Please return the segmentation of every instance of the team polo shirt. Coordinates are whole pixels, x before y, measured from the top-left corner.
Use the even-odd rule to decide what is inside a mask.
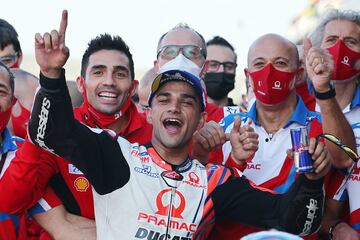
[[[350,224],[356,231],[360,233],[360,162],[357,162],[351,174],[351,175],[341,174],[345,172],[343,171],[334,172],[332,179],[332,184],[328,186],[327,193],[328,197],[331,197],[336,200],[343,201],[349,201],[350,215]],[[352,128],[355,136],[356,142],[357,152],[360,153],[360,86],[357,86],[354,96],[351,102],[343,111],[344,114]]]
[[[308,110],[300,97],[297,97],[297,104],[295,109],[288,122],[273,135],[267,133],[258,120],[256,109],[256,100],[247,113],[241,113],[229,116],[221,120],[220,124],[224,129],[226,133],[229,133],[233,127],[233,123],[236,116],[240,116],[242,125],[249,125],[254,128],[255,132],[259,135],[259,142],[258,149],[252,158],[248,159],[243,171],[244,175],[258,186],[273,190],[278,193],[285,193],[293,183],[297,176],[293,160],[287,157],[286,150],[292,148],[290,130],[296,128],[307,126],[309,133],[309,137],[315,137],[322,132],[321,119],[319,114]],[[252,228],[247,226],[236,224],[230,221],[226,221],[216,227],[212,239],[237,239],[249,233],[259,231],[259,229]],[[230,156],[231,150],[231,146],[230,142],[226,142],[222,148],[222,163],[231,166],[235,165]],[[210,160],[215,160],[211,156]]]
[[[44,164],[48,166],[48,177],[52,176],[50,184],[63,203],[67,211],[74,214],[93,219],[95,218],[94,213],[94,209],[92,187],[85,175],[76,167],[74,165],[60,157],[52,155],[47,159],[45,159]],[[136,107],[132,102],[128,110],[129,115],[129,119],[127,124],[122,131],[117,133],[132,142],[138,142],[142,144],[150,143],[152,132],[152,126],[146,120],[145,114],[138,112]],[[53,196],[50,191],[48,196],[47,193],[38,203],[39,210],[46,211],[50,209],[52,204],[47,203],[53,201]],[[81,122],[86,124],[84,115],[80,108],[74,108],[74,117]]]
[[[218,122],[225,117],[229,115],[238,113],[242,111],[240,107],[238,106],[220,106],[212,103],[207,103],[206,105],[205,111],[208,114],[206,122],[213,121]]]

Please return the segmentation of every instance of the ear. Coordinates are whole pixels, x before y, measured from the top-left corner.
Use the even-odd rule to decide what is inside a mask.
[[[20,66],[22,62],[23,58],[23,53],[21,52],[19,52],[18,57],[18,65]]]
[[[207,72],[209,63],[208,61],[207,61],[206,60],[203,66],[199,75],[199,76],[202,80]]]
[[[83,77],[82,76],[78,76],[80,77],[77,77],[76,82],[77,87],[80,93],[83,94],[85,90],[84,87],[85,89],[85,81]]]
[[[145,109],[146,117],[146,119],[149,124],[153,124],[151,114],[152,114],[152,110],[150,106],[149,108]]]
[[[297,71],[295,75],[295,79],[293,84],[290,85],[294,86],[298,86],[304,84],[306,82],[306,78],[304,78],[304,74],[306,74],[304,70],[304,68],[300,67]],[[292,86],[291,90],[293,88]]]
[[[153,65],[154,63],[154,71],[157,73],[159,73],[159,67],[158,60],[154,60]]]
[[[137,92],[138,84],[139,86],[139,81],[134,79],[132,82],[132,86],[131,89],[132,87],[130,94],[130,96],[132,96]]]
[[[249,78],[249,70],[246,68],[244,68],[244,74],[246,78]]]
[[[207,115],[208,117],[207,112],[205,112],[205,111],[200,114],[200,119],[196,130],[200,130],[204,125],[206,123],[207,117]]]

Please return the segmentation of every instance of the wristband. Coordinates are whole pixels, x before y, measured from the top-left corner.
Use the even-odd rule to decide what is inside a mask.
[[[330,99],[334,97],[335,97],[336,93],[334,87],[330,84],[329,83],[330,90],[326,92],[321,93],[316,91],[315,88],[313,90],[314,94],[317,99],[323,100]]]
[[[329,237],[330,238],[328,239],[333,240],[333,234],[335,227],[339,224],[344,222],[340,220],[339,220],[337,221],[329,228],[329,233],[328,231]]]

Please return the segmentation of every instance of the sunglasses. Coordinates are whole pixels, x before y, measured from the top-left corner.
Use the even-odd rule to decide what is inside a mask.
[[[340,193],[339,192],[343,190],[351,175],[355,166],[356,166],[359,159],[360,158],[358,154],[352,149],[348,146],[342,143],[339,138],[334,135],[328,133],[324,133],[319,135],[318,134],[317,141],[318,142],[320,138],[326,139],[327,140],[331,142],[337,146],[349,156],[353,161],[352,165],[350,169],[345,178],[345,182],[344,180],[336,192],[336,195]]]
[[[320,138],[326,139],[327,140],[335,144],[336,145],[346,153],[354,162],[358,162],[359,158],[359,155],[352,149],[348,146],[342,143],[339,138],[332,134],[326,133],[325,133],[318,135],[317,140],[317,142],[318,142]]]
[[[14,62],[15,64],[15,62],[18,57],[18,52],[14,52],[16,53],[8,55],[1,57],[0,56],[0,61],[6,65],[10,67]]]
[[[197,46],[193,45],[168,45],[159,49],[158,53],[157,54],[157,58],[160,56],[166,59],[173,59],[178,56],[181,50],[182,52],[182,53],[186,58],[191,59],[197,59],[202,56],[205,57],[205,53],[203,49]]]

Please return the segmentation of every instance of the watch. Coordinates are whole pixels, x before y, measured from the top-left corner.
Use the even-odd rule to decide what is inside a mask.
[[[331,240],[333,240],[333,234],[335,227],[339,224],[343,222],[344,221],[339,220],[337,221],[330,227],[328,232],[329,238]]]
[[[313,91],[316,98],[322,100],[330,99],[334,97],[335,97],[336,94],[334,86],[331,84],[329,84],[330,90],[326,92],[321,93],[316,91],[314,87],[313,90]]]

